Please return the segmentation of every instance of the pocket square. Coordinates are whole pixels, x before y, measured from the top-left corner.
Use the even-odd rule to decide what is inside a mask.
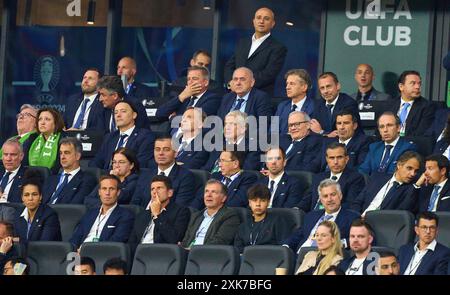
[[[445,196],[441,198],[441,201],[445,200],[450,198],[450,196]]]
[[[112,225],[108,225],[107,228],[115,228],[117,226]]]

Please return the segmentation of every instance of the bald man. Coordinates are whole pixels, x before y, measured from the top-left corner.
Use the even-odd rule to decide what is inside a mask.
[[[251,38],[246,37],[240,40],[236,48],[235,52],[228,61],[225,66],[224,78],[227,83],[231,81],[234,70],[240,67],[246,67],[252,70],[254,75],[255,81],[254,87],[264,91],[271,95],[273,95],[276,78],[280,72],[283,66],[287,52],[287,48],[272,37],[271,31],[275,25],[275,16],[273,11],[266,7],[262,7],[256,11],[253,20],[253,24],[255,32]]]
[[[354,77],[358,87],[358,91],[350,96],[358,101],[363,101],[376,100],[381,101],[393,99],[389,94],[383,93],[377,90],[373,87],[373,82],[375,77],[373,69],[371,65],[362,63],[364,64],[359,64],[356,68],[355,73],[355,77]]]
[[[127,85],[124,88],[127,96],[132,97],[140,101],[157,95],[155,91],[149,87],[143,84],[136,81],[135,78],[137,71],[137,66],[136,61],[132,58],[127,56],[120,59],[117,66],[117,75],[126,78]]]

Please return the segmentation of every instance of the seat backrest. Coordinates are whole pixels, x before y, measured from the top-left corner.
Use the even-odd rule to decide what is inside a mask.
[[[27,250],[27,260],[30,265],[30,275],[64,275],[69,274],[68,265],[73,261],[67,261],[67,254],[73,251],[73,247],[70,243],[66,242],[44,241],[36,241],[34,242],[29,242]]]
[[[239,265],[239,253],[234,246],[226,245],[196,245],[191,248],[186,265],[185,275],[236,275]]]
[[[204,186],[210,177],[210,173],[208,171],[197,169],[190,169],[190,171],[194,174],[195,184],[195,191],[197,191]]]
[[[46,181],[51,174],[51,172],[49,168],[40,166],[28,166],[27,169],[27,171],[35,171],[39,173],[43,179],[44,183]]]
[[[254,170],[244,170],[244,172],[250,173],[254,175],[255,177],[256,175],[257,180],[258,180],[264,177],[264,176],[261,172]]]
[[[144,210],[144,208],[140,206],[136,205],[128,204],[126,205],[119,205],[122,207],[127,209],[133,213],[135,217],[143,210]]]
[[[187,254],[186,250],[175,244],[139,244],[136,250],[131,271],[131,275],[180,275],[184,273]]]
[[[433,138],[432,137],[422,136],[405,136],[404,139],[408,141],[412,141],[417,146],[417,150],[420,154],[425,156],[430,155],[433,151],[434,143],[435,143]]]
[[[442,212],[435,212],[439,219],[438,231],[437,238],[436,238],[438,242],[448,247],[450,247],[450,212],[446,212],[440,211]]]
[[[89,174],[94,177],[97,181],[98,182],[102,174],[104,174],[104,171],[101,169],[97,167],[88,167],[81,169],[88,174]]]
[[[21,214],[25,207],[23,203],[2,203],[3,206],[6,206],[14,208],[16,211],[16,213]]]
[[[277,216],[284,219],[289,227],[290,232],[293,232],[302,226],[303,220],[305,214],[303,210],[298,209],[294,208],[272,208],[268,209],[268,213],[269,212],[275,216]]]
[[[304,191],[310,190],[312,185],[312,183],[313,173],[306,171],[295,171],[289,170],[291,171],[286,171],[286,172],[289,176],[296,177],[300,182]]]
[[[130,265],[130,259],[129,261],[130,254],[130,250],[128,245],[123,243],[117,242],[89,242],[87,243],[83,243],[81,247],[80,254],[82,256],[86,256],[91,258],[95,261],[96,269],[96,274],[103,274],[103,266],[108,259],[115,258],[119,258],[127,262],[128,269]]]
[[[244,248],[239,274],[240,275],[275,275],[275,268],[285,268],[288,270],[287,274],[292,274],[294,265],[294,255],[291,249],[283,246],[263,245],[257,245],[253,246],[249,246]]]
[[[367,212],[365,216],[366,221],[372,226],[375,234],[375,245],[378,246],[388,247],[398,249],[403,245],[412,242],[413,240],[414,217],[412,213],[408,211],[398,210],[378,210]]]
[[[236,211],[239,216],[241,223],[248,222],[252,222],[251,213],[250,209],[249,208],[239,207],[229,207]]]
[[[61,228],[62,241],[69,241],[73,233],[75,228],[79,222],[86,212],[86,208],[84,205],[72,204],[53,204],[48,206],[52,208],[57,212]]]

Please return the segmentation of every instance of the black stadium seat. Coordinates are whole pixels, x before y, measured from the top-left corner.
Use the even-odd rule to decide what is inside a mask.
[[[266,245],[257,245],[245,247],[241,261],[239,275],[275,275],[275,268],[279,268],[282,267],[287,269],[289,274],[293,274],[294,260],[294,254],[290,248],[282,246]]]
[[[84,205],[72,204],[53,204],[48,206],[52,208],[57,212],[61,228],[62,240],[67,242],[71,237],[73,233],[75,228],[78,224],[81,219],[86,212],[86,208]]]
[[[97,274],[103,274],[103,266],[106,261],[112,258],[119,258],[127,262],[129,269],[130,265],[130,250],[128,245],[123,243],[117,242],[89,242],[87,243],[83,243],[81,247],[80,254],[82,256],[86,256],[91,258],[95,261]]]
[[[131,274],[134,275],[180,275],[184,273],[187,254],[186,250],[174,244],[139,244],[135,253]]]
[[[239,207],[229,207],[231,208],[237,212],[240,218],[241,223],[248,222],[252,222],[251,211],[249,208]]]
[[[208,171],[197,169],[190,169],[190,171],[194,174],[195,182],[195,191],[197,191],[204,186],[210,177],[210,173]]]
[[[288,225],[291,232],[293,232],[297,229],[302,226],[303,222],[303,218],[305,214],[302,210],[294,208],[271,208],[267,210],[272,214],[278,216],[285,219],[286,220]]]
[[[30,275],[65,275],[70,273],[74,269],[67,269],[70,263],[76,260],[71,260],[67,261],[67,254],[73,251],[73,247],[69,242],[42,241],[28,242],[27,255],[27,260],[30,265]]]
[[[239,252],[234,246],[226,245],[196,245],[191,248],[186,265],[185,275],[236,275],[239,265]]]
[[[439,218],[438,232],[437,237],[437,241],[444,245],[448,247],[450,247],[450,212],[446,212],[440,211],[442,212],[435,212],[436,214]]]

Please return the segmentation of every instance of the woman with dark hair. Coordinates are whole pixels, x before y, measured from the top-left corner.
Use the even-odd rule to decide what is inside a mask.
[[[447,119],[447,122],[445,127],[443,131],[442,137],[438,138],[438,141],[437,141],[433,151],[433,154],[441,154],[450,159],[450,114]]]
[[[21,243],[25,243],[29,241],[61,241],[61,234],[60,225],[57,213],[53,209],[42,203],[42,185],[41,178],[33,173],[26,173],[21,189],[22,201],[25,207],[22,213],[16,217],[14,224],[15,232],[19,238]]]
[[[116,150],[113,154],[111,162],[112,169],[109,173],[116,176],[121,180],[120,188],[120,192],[118,202],[120,204],[129,204],[134,193],[137,184],[139,169],[139,164],[135,154],[132,150],[123,147]],[[95,207],[100,205],[100,201],[98,193],[98,186],[85,198],[85,205],[91,208]]]
[[[37,133],[31,135],[23,144],[25,157],[24,160],[24,165],[29,166],[40,166],[49,168],[52,172],[52,174],[57,174],[60,167],[59,158],[59,142],[63,134],[64,123],[62,115],[56,110],[52,108],[41,108],[37,114],[37,125],[36,127]]]

